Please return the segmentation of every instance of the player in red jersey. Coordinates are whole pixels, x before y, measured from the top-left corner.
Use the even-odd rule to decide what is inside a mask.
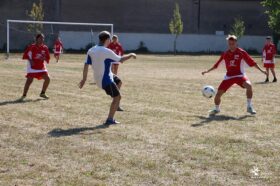
[[[266,39],[266,41],[265,45],[263,49],[263,59],[264,67],[266,68],[267,76],[265,82],[269,82],[269,68],[272,73],[274,78],[273,81],[273,82],[277,82],[276,74],[274,69],[275,67],[275,56],[277,52],[277,50],[275,46],[272,42],[272,40],[270,36],[269,35]]]
[[[202,72],[202,75],[206,74],[215,69],[222,64],[224,64],[226,68],[227,72],[225,77],[219,87],[214,101],[215,103],[215,108],[210,111],[210,115],[214,115],[220,112],[220,105],[222,96],[232,85],[236,84],[241,87],[246,89],[247,101],[247,112],[253,114],[257,114],[252,105],[252,98],[253,94],[252,87],[251,83],[245,74],[244,68],[247,66],[255,67],[263,73],[266,74],[266,72],[260,68],[256,62],[251,58],[247,52],[240,48],[238,48],[237,41],[237,37],[233,35],[230,35],[227,37],[229,50],[223,53],[220,58],[213,67],[206,71]]]
[[[123,48],[119,42],[118,37],[117,35],[113,35],[112,37],[112,41],[108,46],[109,50],[110,49],[116,54],[120,56],[123,56],[124,55],[124,51]],[[119,65],[120,64],[112,64],[111,70],[113,71],[111,72],[117,76]],[[124,111],[124,110],[120,105],[117,110],[118,111]],[[120,89],[121,85],[121,83],[119,86]]]
[[[63,45],[61,39],[60,40],[59,36],[55,42],[53,52],[54,50],[54,57],[56,58],[56,62],[58,63],[60,56],[60,55],[63,51]]]
[[[124,51],[123,48],[119,42],[118,37],[117,35],[113,35],[112,40],[113,41],[109,44],[108,48],[110,49],[116,54],[120,56],[123,56],[124,55]],[[118,71],[119,64],[113,64],[112,66],[112,70],[113,74],[117,75]]]
[[[36,37],[36,41],[35,43],[28,46],[23,55],[23,59],[25,59],[28,61],[27,66],[27,73],[26,77],[27,79],[24,88],[23,94],[21,98],[22,101],[26,96],[28,92],[29,88],[32,83],[34,78],[38,79],[39,80],[44,79],[44,81],[40,97],[47,99],[49,97],[45,94],[47,89],[50,82],[50,78],[46,67],[45,62],[49,63],[50,57],[49,51],[47,46],[45,45],[44,44],[44,35],[39,33]]]

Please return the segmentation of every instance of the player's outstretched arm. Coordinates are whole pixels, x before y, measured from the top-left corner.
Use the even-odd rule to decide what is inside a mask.
[[[260,68],[258,64],[256,64],[255,67],[256,68],[260,71],[266,75],[267,75],[267,72],[264,70]]]
[[[135,53],[131,53],[123,56],[122,57],[120,61],[122,63],[125,61],[129,60],[131,58],[136,59],[136,54]]]
[[[79,88],[82,89],[87,79],[88,69],[89,65],[88,64],[84,64],[83,75],[83,79],[81,80],[79,84]]]
[[[205,74],[210,72],[214,70],[215,69],[217,68],[213,67],[207,70],[202,72],[202,75],[206,75]]]

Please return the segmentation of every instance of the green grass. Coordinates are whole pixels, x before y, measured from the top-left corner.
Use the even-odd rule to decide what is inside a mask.
[[[122,93],[123,97],[122,104],[126,111],[122,113],[117,113],[116,117],[122,124],[106,128],[101,125],[106,118],[111,100],[104,92],[92,84],[92,74],[90,70],[88,81],[82,90],[78,89],[77,85],[82,76],[83,63],[85,55],[63,55],[61,63],[56,64],[52,61],[48,67],[51,78],[51,83],[47,93],[51,98],[47,100],[39,99],[39,95],[43,81],[34,81],[30,89],[27,101],[20,103],[15,101],[21,96],[25,78],[25,62],[21,60],[19,55],[12,55],[11,59],[5,61],[4,56],[0,56],[0,169],[0,185],[139,185],[280,185],[280,114],[279,83],[262,84],[265,78],[257,69],[247,69],[247,73],[253,84],[254,94],[253,102],[258,114],[253,116],[246,114],[246,104],[245,91],[236,86],[231,89],[222,99],[221,113],[213,118],[208,118],[207,113],[213,106],[213,100],[202,97],[201,88],[207,84],[217,87],[225,74],[222,69],[204,76],[199,73],[209,67],[217,60],[219,56],[180,56],[140,55],[137,60],[132,60],[120,66],[120,76],[123,81]],[[254,176],[251,172],[255,166],[260,170],[259,176]],[[255,58],[259,63],[261,58]]]

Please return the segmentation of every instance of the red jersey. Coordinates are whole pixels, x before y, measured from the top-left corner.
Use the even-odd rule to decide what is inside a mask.
[[[110,49],[116,54],[120,56],[123,56],[124,52],[124,51],[120,43],[116,42],[118,43],[113,43],[113,42],[109,44],[108,48]]]
[[[263,55],[264,63],[273,63],[275,55],[276,55],[276,48],[274,44],[270,43],[271,44],[266,44],[263,49]]]
[[[256,65],[256,62],[251,58],[247,52],[240,48],[238,48],[233,52],[232,52],[229,50],[223,53],[220,58],[213,67],[216,68],[222,64],[225,65],[227,72],[225,78],[225,79],[229,79],[237,77],[244,77],[245,75],[245,68],[246,66],[250,66],[251,67]]]
[[[48,63],[49,63],[50,57],[48,47],[45,45],[43,45],[39,46],[35,44],[30,44],[32,45],[28,46],[23,55],[23,59],[30,60],[34,61],[33,62],[33,65],[31,66],[31,70],[37,70],[42,71],[40,70],[45,70],[46,68],[44,61],[45,61]],[[28,64],[30,64],[29,62]]]
[[[55,40],[54,49],[54,53],[61,53],[63,49],[63,45],[61,41],[57,40],[56,42]]]

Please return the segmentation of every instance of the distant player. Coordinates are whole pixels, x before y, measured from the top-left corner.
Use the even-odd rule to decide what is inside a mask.
[[[118,37],[117,35],[113,35],[112,40],[113,41],[109,44],[108,48],[112,50],[113,52],[114,50],[114,53],[120,56],[123,56],[124,52],[122,45],[119,42]],[[112,70],[113,74],[117,75],[118,71],[119,64],[113,64],[112,66]]]
[[[44,81],[40,97],[47,99],[49,97],[45,94],[47,89],[50,82],[50,78],[46,67],[45,62],[49,63],[50,58],[48,46],[44,45],[44,35],[42,34],[37,34],[35,43],[28,46],[23,55],[23,59],[27,59],[27,73],[26,77],[27,79],[24,88],[23,94],[21,98],[22,101],[27,95],[29,88],[32,83],[34,78],[38,79],[39,80],[44,79]]]
[[[266,41],[265,45],[263,49],[263,60],[264,66],[266,69],[267,74],[265,82],[269,82],[269,69],[270,69],[274,77],[273,82],[277,82],[276,74],[274,69],[275,67],[275,58],[277,51],[276,47],[275,46],[272,42],[272,40],[270,36],[269,35],[266,39]]]
[[[63,45],[61,39],[60,40],[59,36],[55,42],[53,50],[54,52],[54,57],[56,58],[56,62],[58,63],[60,56],[60,55],[63,51]]]
[[[260,68],[256,62],[249,56],[247,52],[242,49],[237,47],[237,37],[233,35],[229,35],[227,38],[229,50],[225,51],[220,58],[213,67],[206,71],[202,72],[202,75],[206,74],[222,65],[225,65],[227,72],[224,79],[220,85],[214,101],[215,103],[215,108],[210,111],[210,115],[214,115],[220,112],[220,105],[222,96],[232,85],[236,84],[241,87],[246,89],[247,101],[247,112],[253,114],[257,114],[252,105],[252,100],[253,92],[251,83],[245,74],[245,66],[255,67],[256,68],[263,73],[266,74],[266,72]]]
[[[121,97],[120,89],[122,82],[117,76],[112,73],[111,68],[112,64],[119,64],[131,58],[136,58],[136,54],[132,53],[122,56],[117,55],[111,50],[107,48],[110,43],[110,32],[104,31],[99,33],[99,45],[97,45],[88,50],[86,62],[84,63],[83,78],[80,82],[78,87],[83,88],[87,78],[89,64],[90,66],[91,64],[94,72],[94,78],[96,83],[98,87],[102,88],[107,94],[113,98],[110,109],[108,117],[105,123],[107,125],[116,124],[120,123],[113,118],[118,108],[120,103]]]

